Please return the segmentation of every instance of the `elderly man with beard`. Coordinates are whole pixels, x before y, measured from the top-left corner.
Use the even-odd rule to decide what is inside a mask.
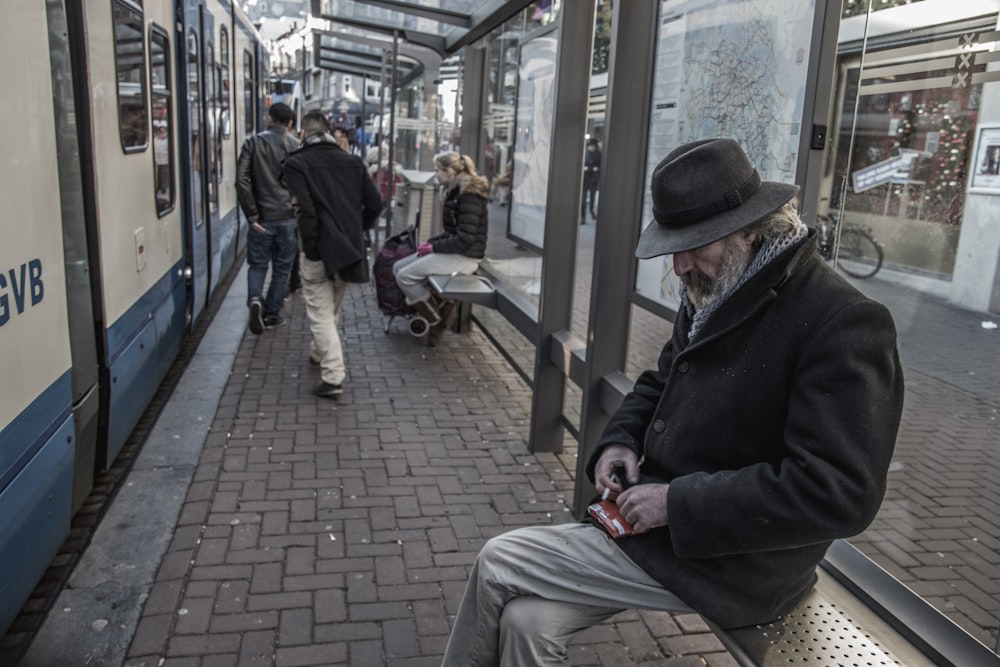
[[[886,308],[864,296],[835,274],[818,256],[815,236],[799,220],[793,185],[763,181],[736,141],[718,139],[685,144],[672,152],[655,168],[651,183],[654,221],[643,231],[635,254],[642,259],[670,254],[682,284],[682,306],[655,370],[644,372],[608,424],[587,465],[587,476],[606,497],[587,522],[520,528],[490,539],[480,552],[458,611],[443,662],[447,666],[567,664],[567,644],[576,633],[628,608],[697,613],[726,628],[770,622],[791,610],[816,582],[815,569],[831,542],[865,530],[881,504],[902,408],[903,385],[894,324]],[[618,524],[600,520],[618,512]]]

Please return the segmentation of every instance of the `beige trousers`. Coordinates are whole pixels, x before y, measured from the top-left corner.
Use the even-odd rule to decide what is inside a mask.
[[[477,558],[455,619],[443,662],[443,667],[523,667],[567,664],[567,646],[573,636],[625,609],[645,609],[691,614],[690,607],[654,580],[628,558],[604,531],[590,524],[569,523],[557,525],[520,528],[493,538],[486,543]]]

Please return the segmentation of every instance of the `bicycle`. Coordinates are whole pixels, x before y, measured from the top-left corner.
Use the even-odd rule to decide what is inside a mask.
[[[839,215],[832,209],[827,215],[817,214],[819,241],[819,251],[824,260],[831,262],[836,256],[836,266],[845,273],[853,277],[864,279],[874,276],[881,268],[884,258],[883,245],[877,241],[869,228],[859,225],[849,224],[840,229],[838,242]]]

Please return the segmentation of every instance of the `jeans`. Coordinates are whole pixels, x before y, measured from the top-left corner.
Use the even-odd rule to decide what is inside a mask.
[[[458,254],[448,253],[431,253],[427,255],[420,256],[415,253],[397,261],[393,266],[393,271],[399,288],[406,296],[406,303],[411,304],[427,299],[429,295],[429,291],[426,285],[426,277],[432,275],[448,275],[454,273],[473,274],[478,268],[481,260]]]
[[[645,609],[691,614],[692,609],[631,561],[600,528],[582,522],[516,529],[493,538],[486,543],[477,558],[456,616],[442,665],[446,667],[524,667],[566,664],[567,646],[575,635],[625,609]]]
[[[266,229],[263,233],[251,227],[249,231],[247,251],[248,273],[248,307],[253,300],[263,301],[263,318],[278,316],[288,289],[290,274],[297,249],[296,226],[295,218],[277,221],[259,222]],[[263,294],[265,278],[270,264],[271,278],[266,300]]]
[[[311,357],[319,362],[322,380],[330,384],[338,385],[344,382],[346,371],[342,343],[338,329],[337,318],[346,293],[347,284],[337,276],[333,279],[328,278],[323,261],[310,261],[304,254],[300,254],[300,268],[302,279],[302,290],[310,323],[311,339]]]

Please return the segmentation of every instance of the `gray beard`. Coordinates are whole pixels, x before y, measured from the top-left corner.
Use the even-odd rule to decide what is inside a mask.
[[[702,310],[712,305],[721,298],[727,296],[740,282],[752,258],[752,253],[743,253],[733,239],[728,239],[726,243],[718,278],[713,279],[696,270],[690,272],[682,278],[687,290],[688,298],[696,310]]]

